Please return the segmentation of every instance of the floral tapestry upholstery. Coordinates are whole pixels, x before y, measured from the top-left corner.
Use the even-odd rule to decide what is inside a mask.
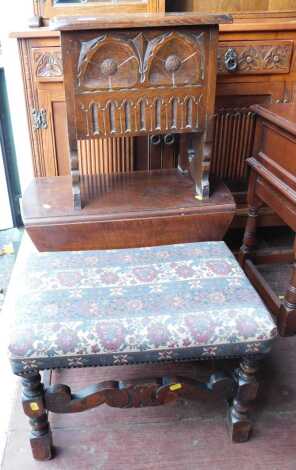
[[[120,365],[150,362],[192,360],[268,353],[277,332],[272,318],[224,242],[209,242],[148,248],[105,251],[38,253],[33,247],[20,253],[8,294],[7,308],[13,319],[9,350],[14,373],[21,373],[27,370],[53,368]]]

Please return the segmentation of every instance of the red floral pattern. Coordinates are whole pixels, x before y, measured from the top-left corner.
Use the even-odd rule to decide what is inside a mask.
[[[139,249],[98,252],[52,253],[39,254],[32,249],[21,254],[22,262],[18,263],[8,294],[9,311],[15,315],[10,344],[10,354],[14,370],[18,372],[32,368],[63,367],[78,367],[88,365],[115,365],[132,363],[228,356],[247,354],[262,354],[268,352],[277,333],[273,320],[236,261],[223,242],[212,242]]]

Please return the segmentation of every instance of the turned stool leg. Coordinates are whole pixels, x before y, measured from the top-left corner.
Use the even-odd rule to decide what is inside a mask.
[[[237,392],[232,404],[229,409],[228,418],[228,424],[231,437],[233,442],[244,442],[248,440],[250,436],[252,428],[252,425],[248,415],[249,402],[255,400],[258,392],[258,383],[255,376],[257,369],[257,364],[255,360],[245,359],[241,362],[240,367],[235,373],[235,379],[237,383]]]
[[[43,385],[41,382],[41,378],[39,373],[26,376],[22,379],[23,390],[22,399],[23,408],[26,415],[30,418],[31,430],[30,440],[33,456],[37,460],[44,461],[52,458],[52,441],[51,432],[47,412],[44,406],[44,392]]]

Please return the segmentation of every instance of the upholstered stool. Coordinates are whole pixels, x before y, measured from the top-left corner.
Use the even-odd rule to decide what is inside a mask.
[[[218,392],[229,401],[229,425],[233,441],[246,441],[250,435],[251,425],[248,416],[248,402],[256,397],[258,386],[255,375],[258,361],[269,352],[277,332],[274,322],[233,256],[223,242],[198,243],[129,250],[81,252],[38,253],[26,238],[20,251],[9,289],[5,307],[13,317],[11,338],[9,348],[13,372],[23,378],[23,406],[32,426],[31,442],[34,458],[41,460],[50,459],[52,443],[47,415],[48,411],[59,413],[79,412],[103,404],[122,408],[158,405],[173,401],[180,397],[192,397],[200,386],[211,392]],[[95,385],[73,396],[66,385],[43,386],[39,372],[45,369],[98,366],[121,366],[125,365],[228,358],[241,358],[241,365],[231,374],[213,373],[205,384],[180,377],[169,377],[135,383],[107,382]]]

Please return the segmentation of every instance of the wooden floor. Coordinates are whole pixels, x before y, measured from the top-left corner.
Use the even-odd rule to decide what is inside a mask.
[[[214,400],[207,396],[201,396],[199,400],[194,402],[179,402],[178,404],[155,408],[125,410],[111,409],[104,405],[91,411],[78,415],[50,415],[54,439],[57,450],[55,459],[50,462],[40,463],[32,461],[27,437],[28,433],[27,419],[23,416],[18,399],[13,413],[2,470],[37,469],[70,470],[159,470],[225,470],[239,469],[244,470],[296,470],[296,338],[279,339],[271,357],[266,363],[263,376],[264,382],[257,405],[253,408],[255,425],[253,437],[250,442],[243,444],[230,444],[225,427],[225,403]],[[65,382],[73,385],[74,389],[94,381],[107,377],[122,378],[126,373],[136,377],[140,368],[134,367],[116,368],[73,370],[54,373],[53,382]],[[155,375],[155,367],[146,367],[146,376]],[[184,373],[190,372],[191,365],[181,366]],[[164,372],[158,368],[159,373]]]

